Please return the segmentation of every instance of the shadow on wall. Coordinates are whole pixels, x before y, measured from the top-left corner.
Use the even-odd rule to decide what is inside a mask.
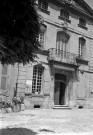
[[[4,129],[1,129],[0,131],[0,135],[36,135],[37,133],[29,129],[25,128],[8,128]]]

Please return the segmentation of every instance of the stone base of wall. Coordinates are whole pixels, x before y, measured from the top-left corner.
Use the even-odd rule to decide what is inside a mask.
[[[52,109],[54,107],[54,103],[53,100],[49,100],[49,96],[38,96],[40,97],[36,96],[33,96],[29,97],[25,97],[24,102],[26,110],[27,109],[40,108],[48,109]]]
[[[86,101],[86,108],[91,109],[93,109],[93,99],[91,100]]]
[[[54,101],[49,99],[49,96],[38,96],[40,97],[36,96],[31,96],[33,97],[25,97],[24,104],[25,104],[25,108],[27,109],[40,108],[49,109],[53,109],[54,105]],[[93,109],[93,100],[88,100],[82,99],[80,100],[81,99],[74,101],[69,101],[69,102],[68,106],[72,108],[80,108],[89,109]]]
[[[76,105],[74,105],[78,108],[86,108],[86,100],[84,99],[77,99],[76,101]]]
[[[76,100],[74,106],[74,107],[79,108],[89,109],[93,109],[93,100]]]
[[[76,102],[74,101],[69,101],[69,102],[68,106],[72,108],[76,107]]]

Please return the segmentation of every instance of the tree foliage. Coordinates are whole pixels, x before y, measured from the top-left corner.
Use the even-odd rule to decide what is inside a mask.
[[[15,64],[16,62],[25,64],[30,61],[33,61],[35,56],[35,52],[38,48],[38,43],[37,38],[40,28],[39,20],[39,16],[35,8],[34,2],[30,0],[0,0],[0,59],[1,63],[5,64]]]

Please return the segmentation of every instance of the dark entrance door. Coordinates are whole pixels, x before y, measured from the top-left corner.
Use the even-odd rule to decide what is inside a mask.
[[[64,83],[60,81],[56,81],[55,84],[55,88],[54,99],[55,105],[64,105],[65,103],[65,87],[66,89],[65,83]]]
[[[55,105],[59,105],[59,101],[60,89],[60,83],[61,82],[57,81],[56,80],[55,85],[54,98]]]
[[[59,105],[64,105],[65,103],[65,87],[66,89],[65,83],[61,82],[60,83],[60,90],[59,101]]]
[[[67,79],[66,75],[58,73],[56,73],[55,76],[55,84],[54,97],[54,101],[55,105],[64,105],[65,103],[65,94],[66,84],[66,79],[67,81],[66,77]]]

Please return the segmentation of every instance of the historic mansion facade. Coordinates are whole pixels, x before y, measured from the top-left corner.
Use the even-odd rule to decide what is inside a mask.
[[[41,31],[39,35],[38,39],[41,45],[37,53],[37,57],[34,62],[30,62],[30,63],[24,66],[21,64],[17,64],[14,66],[9,65],[9,66],[5,65],[0,67],[0,100],[6,99],[10,101],[13,97],[15,92],[18,97],[24,96],[26,108],[34,108],[38,107],[43,108],[71,107],[77,107],[82,106],[85,108],[93,108],[93,12],[91,8],[82,0],[36,0],[36,8],[41,18]]]

